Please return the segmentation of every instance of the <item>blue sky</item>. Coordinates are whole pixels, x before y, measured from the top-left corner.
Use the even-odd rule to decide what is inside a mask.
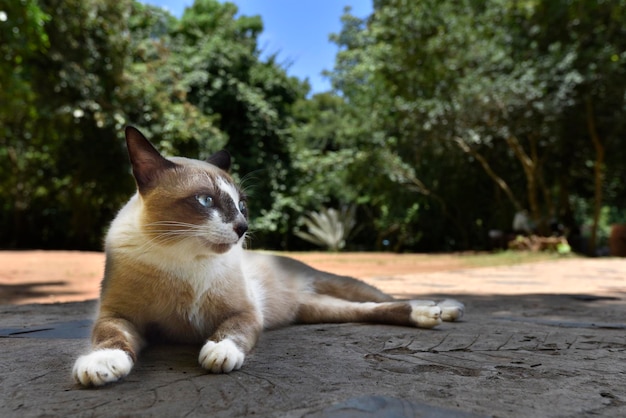
[[[345,6],[351,6],[353,15],[364,18],[372,13],[372,0],[230,0],[230,2],[236,4],[241,15],[261,15],[265,29],[259,38],[259,46],[265,54],[278,53],[278,62],[288,69],[288,74],[303,79],[309,79],[313,94],[330,90],[330,82],[321,75],[322,70],[332,70],[337,47],[328,41],[329,33],[338,33],[341,28],[340,17]],[[145,3],[156,5],[165,8],[175,16],[180,17],[186,7],[192,5],[194,0],[141,0]]]

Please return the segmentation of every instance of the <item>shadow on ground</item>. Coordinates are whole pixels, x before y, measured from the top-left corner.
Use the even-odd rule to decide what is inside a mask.
[[[252,415],[289,417],[314,416],[420,416],[431,417],[482,416],[626,416],[626,294],[616,294],[611,298],[588,295],[536,295],[508,296],[458,295],[467,305],[467,314],[462,322],[447,323],[434,330],[363,324],[328,324],[293,326],[266,332],[240,371],[225,375],[206,375],[197,364],[198,346],[162,346],[146,349],[132,373],[123,382],[99,389],[81,389],[70,380],[70,371],[75,357],[88,347],[89,320],[96,307],[95,302],[0,307],[1,393],[1,417],[52,415],[199,416],[231,417]]]
[[[62,281],[48,281],[46,282],[38,282],[14,284],[0,284],[0,305],[21,303],[20,302],[25,299],[31,299],[40,298],[44,299],[50,296],[51,292],[51,288],[54,289],[54,294],[61,297],[80,293],[76,291],[66,290],[62,289],[68,286],[68,282]]]

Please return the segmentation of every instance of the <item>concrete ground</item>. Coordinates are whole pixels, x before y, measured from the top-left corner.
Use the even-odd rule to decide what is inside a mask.
[[[208,375],[197,365],[198,346],[160,346],[147,349],[130,375],[123,382],[97,389],[82,389],[70,380],[70,371],[76,357],[88,348],[88,336],[96,301],[49,304],[0,305],[0,417],[54,416],[143,416],[382,417],[472,417],[476,416],[531,417],[626,416],[626,259],[568,259],[524,265],[390,275],[367,279],[379,287],[402,296],[454,297],[466,303],[466,315],[462,322],[446,323],[434,330],[363,324],[325,324],[287,327],[266,332],[240,371],[225,375]]]

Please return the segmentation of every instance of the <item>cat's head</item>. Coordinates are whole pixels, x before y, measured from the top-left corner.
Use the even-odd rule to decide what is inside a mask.
[[[181,244],[198,243],[206,248],[208,252],[223,253],[243,242],[248,227],[246,197],[233,181],[228,173],[231,162],[230,153],[220,150],[205,161],[176,157],[165,159],[135,127],[127,127],[125,131],[128,150],[134,176],[142,203],[141,228],[151,238],[151,243],[167,246]]]

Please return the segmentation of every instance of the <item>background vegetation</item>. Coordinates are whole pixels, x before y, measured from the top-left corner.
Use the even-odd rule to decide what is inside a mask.
[[[273,56],[262,58],[256,41],[264,26],[259,17],[238,16],[236,6],[214,0],[198,0],[179,18],[133,0],[0,0],[0,247],[99,249],[104,231],[117,210],[134,191],[122,137],[125,124],[137,125],[164,153],[203,158],[223,146],[233,154],[238,175],[251,196],[252,248],[305,249],[312,245],[302,238],[314,213],[349,213],[340,246],[352,250],[439,251],[487,248],[490,229],[510,230],[514,213],[526,209],[539,233],[549,234],[551,224],[562,223],[573,241],[593,252],[611,222],[626,221],[626,0],[600,1],[572,0],[422,0],[374,0],[374,14],[362,20],[345,13],[341,32],[330,36],[339,48],[334,69],[327,71],[335,90],[310,97],[307,82],[290,77]]]

